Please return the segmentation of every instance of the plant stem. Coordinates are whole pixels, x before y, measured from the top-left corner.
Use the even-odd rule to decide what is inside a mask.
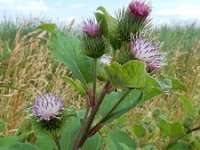
[[[97,58],[93,58],[93,92],[94,102],[96,99],[96,86],[97,72],[96,70],[97,66]]]
[[[109,92],[110,88],[110,83],[108,80],[104,86],[100,95],[95,105],[91,107],[93,108],[92,109],[91,112],[89,116],[86,120],[86,121],[85,125],[82,125],[83,127],[82,133],[75,143],[76,143],[73,148],[73,150],[77,150],[78,148],[83,146],[84,142],[86,141],[88,137],[87,136],[89,130],[95,117],[98,110],[106,94]]]
[[[197,127],[196,127],[186,132],[186,134],[190,134],[190,133],[195,131],[200,130],[200,126],[199,126]]]
[[[74,145],[73,149],[77,147],[78,145],[77,146],[79,139],[80,141],[80,138],[82,134],[83,130],[85,126],[87,117],[90,109],[88,101],[87,100],[86,112],[84,116],[83,122],[81,127],[80,128],[79,132],[78,133],[75,141],[76,141]]]
[[[103,125],[101,125],[109,116],[120,104],[129,93],[130,93],[131,89],[128,89],[116,103],[104,117],[91,129],[89,133],[93,131],[93,129],[94,131],[96,127],[97,128]]]
[[[53,139],[54,139],[56,146],[57,144],[58,150],[61,150],[60,142],[59,141],[60,137],[56,134]]]

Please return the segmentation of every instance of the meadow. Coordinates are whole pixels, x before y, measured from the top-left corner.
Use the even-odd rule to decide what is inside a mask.
[[[72,107],[81,109],[85,106],[84,97],[80,96],[76,90],[61,77],[66,76],[71,76],[71,72],[62,64],[54,61],[48,48],[49,37],[49,33],[37,28],[38,20],[23,21],[21,20],[11,21],[6,19],[0,22],[0,121],[5,123],[0,128],[0,137],[16,135],[20,137],[21,142],[29,141],[31,143],[35,143],[37,140],[26,110],[32,103],[37,95],[43,92],[53,92],[64,97],[64,105],[71,108]],[[165,25],[153,28],[153,34],[157,35],[158,39],[163,42],[162,51],[167,53],[166,65],[157,76],[168,75],[177,78],[183,82],[188,88],[187,96],[193,107],[195,116],[192,118],[187,116],[185,109],[176,96],[172,94],[167,94],[159,96],[154,99],[146,102],[142,105],[138,106],[129,113],[121,117],[100,131],[101,135],[105,136],[108,131],[120,128],[129,133],[131,137],[136,138],[140,149],[147,144],[155,145],[159,149],[163,149],[166,145],[174,140],[169,138],[162,134],[157,122],[158,116],[165,118],[173,122],[179,121],[183,123],[186,129],[192,129],[200,124],[200,27],[193,24],[182,26],[178,25],[170,26]],[[188,134],[191,134],[180,139],[187,143],[195,150],[200,149],[200,135],[198,130]],[[145,130],[141,129],[142,135],[135,132],[135,125],[139,123],[145,125]],[[70,29],[72,24],[59,29],[63,32],[74,32]]]

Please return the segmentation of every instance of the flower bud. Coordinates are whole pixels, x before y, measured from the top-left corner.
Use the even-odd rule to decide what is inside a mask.
[[[150,7],[143,2],[133,1],[135,2],[130,3],[129,6],[129,12],[131,13],[136,17],[144,18],[148,17],[151,11]]]
[[[102,34],[101,33],[100,28],[98,24],[91,20],[88,20],[88,22],[84,22],[83,27],[83,33],[81,37],[82,47],[84,54],[85,54],[90,57],[94,58],[98,58],[105,54],[105,42]]]
[[[84,22],[83,25],[83,32],[92,37],[98,36],[100,33],[100,28],[98,24],[91,20],[88,20],[88,22]]]

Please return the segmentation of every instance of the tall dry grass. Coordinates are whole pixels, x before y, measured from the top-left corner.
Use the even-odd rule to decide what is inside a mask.
[[[62,77],[66,76],[70,73],[64,65],[57,63],[51,58],[48,48],[48,39],[50,35],[46,32],[35,28],[35,30],[23,34],[25,27],[28,25],[26,24],[21,25],[17,32],[15,36],[13,45],[13,49],[7,49],[3,48],[3,45],[0,45],[0,54],[7,53],[9,53],[8,58],[2,55],[0,56],[6,59],[1,61],[0,65],[1,73],[2,78],[0,82],[0,118],[7,122],[6,131],[4,134],[14,134],[17,130],[18,125],[25,119],[27,115],[24,110],[35,98],[37,96],[42,93],[53,92],[61,96],[65,101],[65,105],[70,106],[76,106],[80,107],[81,101],[81,97],[77,96],[76,92],[67,84],[63,81]],[[7,41],[1,41],[2,43]]]

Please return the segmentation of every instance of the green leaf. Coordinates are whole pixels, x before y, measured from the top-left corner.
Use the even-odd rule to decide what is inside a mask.
[[[160,80],[161,86],[164,91],[169,91],[182,90],[186,92],[187,92],[188,89],[187,89],[186,85],[185,85],[180,81],[177,79],[169,77],[165,77],[165,78]]]
[[[60,141],[61,147],[62,150],[72,150],[73,146],[74,143],[78,132],[81,124],[80,122],[81,121],[73,117],[72,117],[68,119],[67,126],[61,133],[61,137]]]
[[[95,16],[97,21],[100,23],[100,27],[102,30],[105,36],[108,36],[110,31],[114,29],[114,25],[116,25],[117,21],[114,17],[111,16],[103,6],[99,6],[97,9],[97,11],[98,11],[100,12],[95,12]]]
[[[42,24],[36,28],[41,29],[42,29],[47,31],[51,33],[55,33],[57,29],[57,28],[56,24],[50,23],[46,24],[48,23],[43,23],[45,24]]]
[[[172,138],[179,137],[179,136],[183,136],[185,134],[183,125],[179,122],[176,122],[172,123],[168,121],[164,120],[160,120],[159,125],[161,131],[166,135]]]
[[[153,145],[147,145],[141,150],[159,150]]]
[[[124,146],[123,146],[124,144],[127,148],[128,146],[131,150],[135,150],[136,148],[136,144],[127,133],[120,131],[112,131],[114,132],[110,132],[107,138],[106,142],[107,146],[107,150],[124,150]],[[119,143],[123,143],[123,144],[122,146],[122,144]]]
[[[111,81],[113,86],[118,87],[124,87],[142,89],[146,89],[156,87],[160,87],[159,83],[145,71],[145,64],[142,62],[133,60],[128,62],[123,65],[121,65],[115,62],[110,65],[111,66],[106,66],[104,67]]]
[[[137,105],[140,101],[142,97],[142,92],[138,90],[132,90],[126,97],[118,106],[109,116],[105,118],[104,122],[101,123],[105,123],[103,124],[109,123],[114,120],[118,118],[125,113],[129,111]],[[104,98],[104,100],[101,105],[99,111],[99,113],[103,118],[110,110],[117,102],[122,96],[125,93],[123,92],[113,92],[109,94]]]
[[[98,133],[88,139],[87,140],[84,145],[83,144],[82,150],[100,150],[101,148],[101,137]]]
[[[180,80],[173,78],[168,77],[170,78],[168,79],[171,79],[172,85],[172,90],[182,90],[186,92],[188,91],[188,90],[187,86],[180,81]]]
[[[155,97],[164,93],[164,91],[162,89],[158,88],[150,88],[152,89],[148,89],[144,91],[144,93],[141,103],[142,103]]]
[[[38,135],[37,136],[37,140],[35,144],[37,146],[41,149],[44,150],[54,150],[52,149],[56,147],[56,146],[53,140],[51,139],[53,138],[49,138],[51,137],[44,135],[40,134]]]
[[[97,9],[98,12],[95,12],[95,16],[97,21],[100,23],[100,27],[103,32],[103,33],[106,38],[110,43],[114,50],[115,50],[119,49],[121,45],[121,41],[119,40],[116,28],[117,26],[117,20],[109,14],[103,6],[99,6]]]
[[[69,77],[63,77],[64,80],[73,86],[76,90],[80,92],[81,94],[86,95],[86,93],[83,87],[78,83],[71,78]]]
[[[8,147],[13,144],[19,141],[19,138],[15,136],[4,136],[6,137],[1,137],[0,140],[0,147],[6,147],[4,148]]]
[[[27,143],[18,143],[11,145],[9,148],[9,150],[42,150],[40,149],[34,145]]]
[[[135,124],[133,128],[134,133],[137,137],[141,137],[145,136],[146,132],[146,126],[145,128],[144,124],[140,124],[142,123],[138,124]]]
[[[0,132],[3,132],[5,129],[6,124],[5,121],[4,121],[0,119]]]
[[[79,39],[70,33],[66,32],[68,33],[56,32],[58,33],[53,34],[49,42],[49,46],[53,56],[60,62],[64,63],[72,72],[76,78],[77,78],[81,81],[84,86],[86,86],[87,83],[91,82],[92,76],[91,71],[92,73],[92,68],[91,59],[85,55],[81,53],[80,47],[81,48]]]
[[[188,98],[182,95],[179,95],[179,99],[184,109],[184,110],[188,116],[193,117],[194,117],[194,109],[192,105],[192,104]]]
[[[119,143],[121,146],[123,150],[131,150],[128,146],[123,143]]]
[[[108,34],[108,25],[106,19],[104,15],[98,12],[96,12],[95,15],[97,21],[100,25],[100,28],[104,35],[107,36]]]
[[[165,150],[192,150],[192,148],[187,144],[182,142],[179,142],[172,144],[168,146]]]

